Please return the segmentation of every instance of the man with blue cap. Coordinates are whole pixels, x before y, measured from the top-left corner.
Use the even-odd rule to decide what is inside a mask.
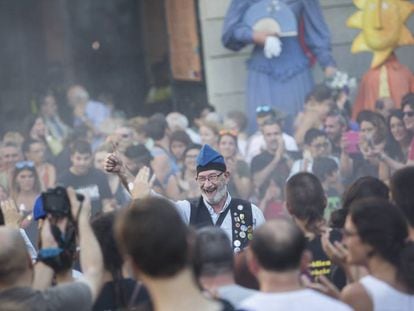
[[[201,192],[201,196],[199,200],[190,202],[190,210],[188,210],[188,201],[177,202],[178,207],[187,222],[191,225],[198,227],[212,226],[221,227],[228,235],[232,242],[234,251],[237,252],[244,248],[253,236],[253,229],[265,222],[264,217],[260,209],[256,206],[247,201],[230,197],[227,187],[230,177],[230,172],[227,171],[225,162],[223,156],[207,144],[202,147],[197,158],[197,175],[196,179],[200,187]]]
[[[175,206],[186,224],[199,228],[207,226],[214,226],[219,227],[224,230],[232,242],[234,252],[238,252],[247,246],[248,242],[253,238],[253,230],[265,222],[263,214],[259,208],[247,201],[230,197],[227,187],[230,178],[230,174],[227,170],[223,156],[207,144],[202,147],[197,158],[197,174],[196,179],[200,188],[201,196],[199,199],[193,201],[183,200],[175,202]],[[118,172],[124,169],[120,160],[114,155],[110,155],[107,159],[105,165],[106,170],[110,172]]]

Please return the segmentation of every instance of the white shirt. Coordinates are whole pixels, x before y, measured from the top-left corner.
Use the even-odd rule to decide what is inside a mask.
[[[245,311],[275,311],[279,310],[300,311],[306,310],[307,311],[347,311],[352,310],[348,305],[313,290],[309,289],[302,289],[294,291],[275,293],[265,293],[261,292],[250,297],[245,300],[240,304],[239,309]]]
[[[189,201],[186,200],[176,201],[175,204],[176,208],[185,223],[188,224],[190,223],[191,210],[191,206]],[[222,210],[218,213],[216,213],[209,203],[203,198],[204,203],[208,210],[210,214],[213,224],[216,223],[221,213],[223,213],[229,205],[231,200],[230,194],[228,192],[227,198]],[[255,205],[251,203],[252,211],[253,230],[265,222],[264,216],[261,210]],[[220,227],[222,229],[225,231],[231,241],[233,240],[232,233],[233,232],[231,215],[229,212],[224,219]]]
[[[373,303],[373,311],[405,311],[414,310],[414,295],[410,295],[399,291],[392,287],[388,284],[370,275],[364,277],[359,281],[363,286],[367,292],[371,299]]]
[[[242,301],[251,296],[258,293],[258,291],[249,288],[243,287],[237,284],[232,284],[223,286],[217,288],[217,295],[218,297],[227,301],[234,306],[237,307]]]
[[[251,136],[247,144],[245,156],[245,159],[249,164],[253,158],[264,150],[266,150],[266,144],[264,140],[263,134],[261,132],[257,132]],[[285,149],[288,151],[298,151],[298,147],[294,138],[286,133],[282,133],[282,136],[284,141]]]
[[[309,158],[308,161],[306,169],[305,166],[304,168],[305,163],[304,159],[300,159],[295,161],[292,166],[290,172],[290,173],[287,179],[288,180],[294,175],[301,172],[306,172],[313,173],[313,159]],[[330,158],[334,160],[335,160],[339,167],[339,160],[337,157],[331,156],[327,156]]]
[[[186,128],[185,131],[189,136],[193,143],[200,144],[201,144],[201,139],[199,134],[194,131],[194,130],[190,128]]]

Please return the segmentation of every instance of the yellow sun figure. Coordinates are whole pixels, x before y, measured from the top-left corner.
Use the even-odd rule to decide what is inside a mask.
[[[384,63],[396,47],[404,45],[410,45],[414,44],[414,38],[409,29],[405,26],[405,22],[414,11],[414,5],[406,0],[353,0],[354,4],[359,10],[347,20],[347,27],[362,29],[362,31],[355,39],[352,45],[351,52],[354,53],[369,51],[373,52],[374,56],[371,64],[371,68],[377,67]]]

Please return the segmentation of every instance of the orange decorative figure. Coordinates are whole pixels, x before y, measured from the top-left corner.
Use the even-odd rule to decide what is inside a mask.
[[[405,26],[405,22],[414,11],[414,5],[408,1],[404,0],[354,0],[354,4],[360,10],[348,19],[347,24],[348,27],[361,29],[363,31],[355,38],[351,49],[352,53],[365,52],[371,52],[374,54],[370,69],[363,76],[353,110],[354,118],[362,109],[368,109],[373,110],[375,102],[378,98],[384,97],[388,97],[392,98],[398,108],[399,107],[401,98],[407,93],[414,90],[414,78],[412,72],[405,66],[399,63],[393,51],[400,46],[414,44],[414,38],[409,29]]]

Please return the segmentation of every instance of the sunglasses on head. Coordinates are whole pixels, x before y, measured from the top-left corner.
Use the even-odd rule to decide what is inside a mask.
[[[220,136],[230,135],[231,136],[236,137],[238,136],[238,132],[236,130],[226,129],[222,129],[224,130],[220,130],[219,135]]]
[[[256,109],[256,113],[270,112],[273,109],[269,106],[265,105],[266,106],[258,106]]]
[[[31,161],[20,161],[15,164],[15,166],[17,169],[30,168],[34,168],[34,163]]]

